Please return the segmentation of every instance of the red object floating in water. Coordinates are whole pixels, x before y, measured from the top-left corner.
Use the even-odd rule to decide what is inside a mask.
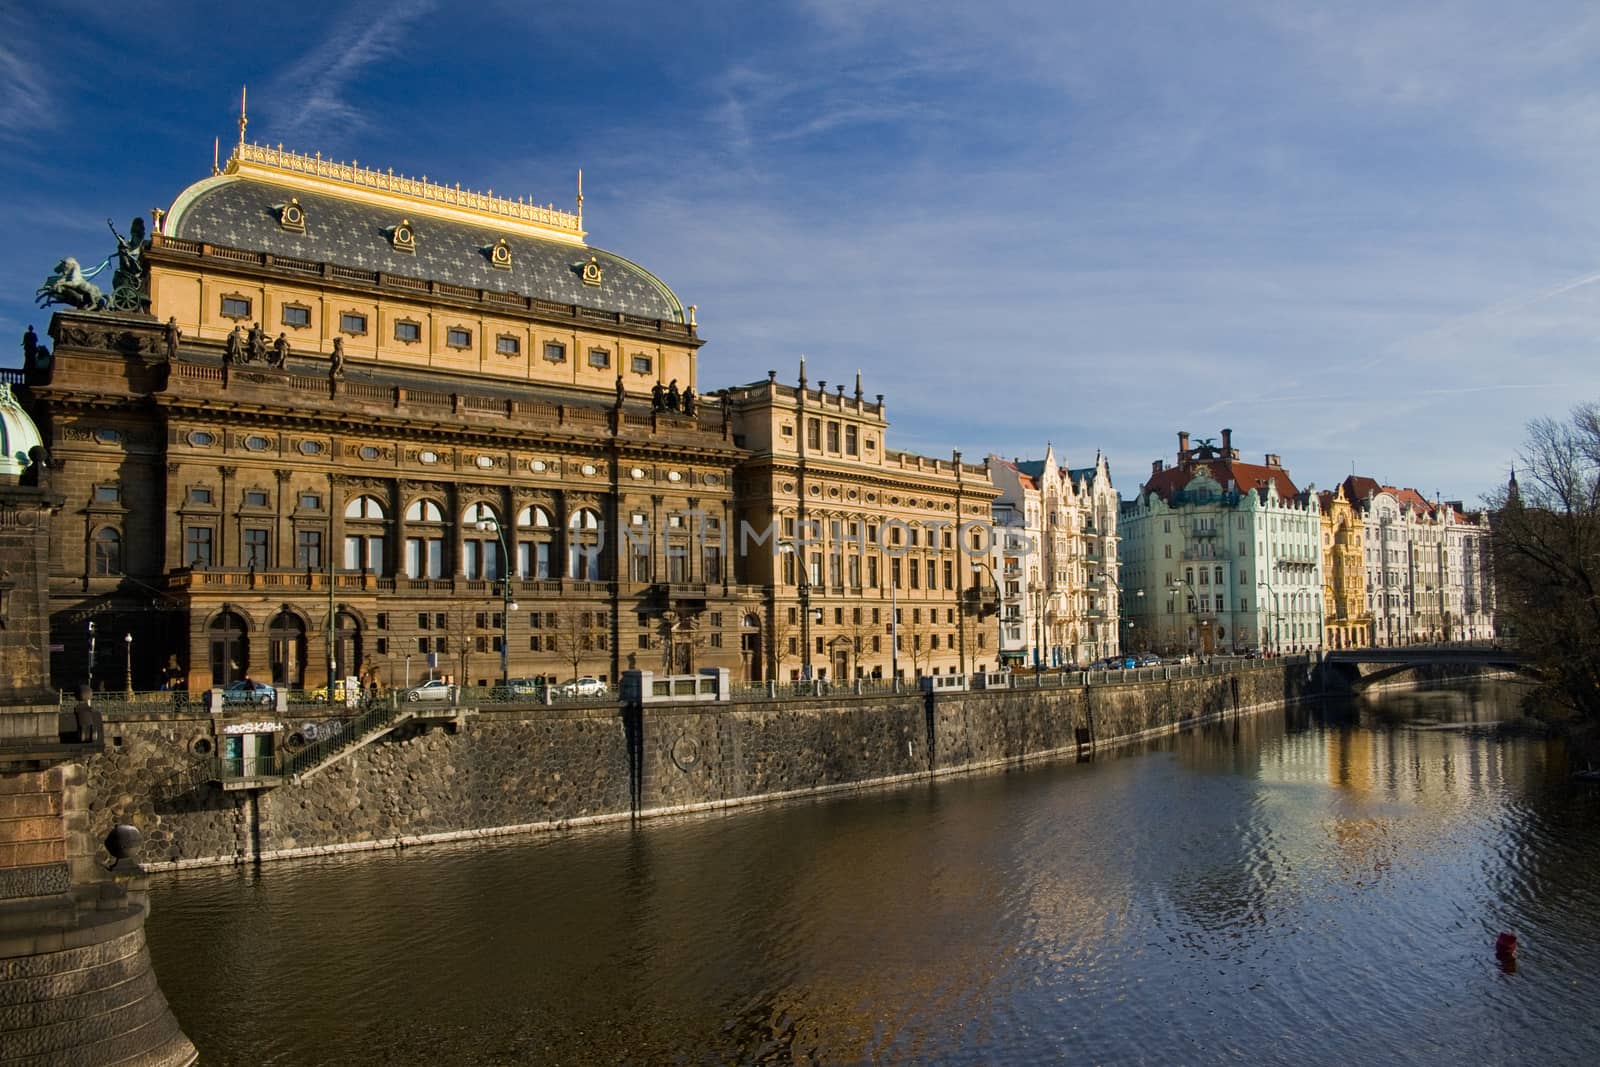
[[[1514,958],[1518,951],[1518,939],[1513,933],[1503,932],[1498,935],[1495,945],[1496,956],[1502,959]]]

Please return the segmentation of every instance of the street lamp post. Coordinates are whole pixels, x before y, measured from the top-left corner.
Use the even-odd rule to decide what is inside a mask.
[[[500,577],[502,596],[501,639],[500,648],[501,686],[508,685],[509,615],[517,609],[517,605],[511,598],[510,574],[511,558],[505,538],[503,528],[497,520],[486,519],[476,522],[476,528],[481,531],[495,533],[501,550],[500,557],[502,561]]]
[[[87,623],[88,641],[88,657],[87,680],[88,689],[92,692],[94,684],[93,677],[96,649],[96,624],[92,620]]]
[[[126,662],[125,689],[126,695],[130,697],[133,695],[132,668],[131,652],[133,643],[131,632],[125,634]]]
[[[974,571],[981,569],[987,571],[996,588],[997,604],[996,608],[997,624],[997,645],[996,649],[997,669],[1004,666],[1004,642],[1005,610],[1004,589],[995,571],[991,565],[980,560],[974,560],[973,565]]]

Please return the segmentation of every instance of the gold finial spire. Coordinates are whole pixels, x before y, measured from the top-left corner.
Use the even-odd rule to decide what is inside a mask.
[[[212,174],[216,175],[220,173],[220,136],[214,139],[214,150]]]
[[[240,145],[244,145],[246,138],[246,129],[248,122],[246,110],[247,86],[241,86],[241,107],[238,121],[239,133],[239,141]]]
[[[583,194],[583,173],[580,167],[577,176],[577,185],[576,212],[580,229],[582,224],[583,206],[584,197]]]

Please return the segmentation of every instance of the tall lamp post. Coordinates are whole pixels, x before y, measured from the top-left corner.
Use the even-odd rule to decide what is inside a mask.
[[[996,588],[997,604],[996,614],[997,618],[997,643],[996,652],[998,669],[1004,667],[1004,642],[1005,610],[1004,589],[999,580],[998,576],[991,565],[976,559],[973,563],[974,572],[980,569],[987,571]]]
[[[131,698],[133,693],[131,654],[133,639],[130,631],[125,636],[126,660],[125,691],[126,695]]]
[[[88,641],[88,658],[87,681],[88,688],[92,693],[94,684],[93,677],[96,649],[96,624],[92,620],[87,623]]]
[[[510,576],[511,572],[511,558],[501,524],[493,518],[477,521],[476,527],[479,531],[495,533],[500,547],[502,605],[500,655],[500,679],[502,687],[508,685],[509,615],[519,607],[511,598]]]

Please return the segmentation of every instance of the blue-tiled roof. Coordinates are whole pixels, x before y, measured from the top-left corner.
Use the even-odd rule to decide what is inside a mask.
[[[495,230],[491,221],[478,225],[428,215],[424,204],[411,213],[249,178],[226,176],[204,181],[184,194],[165,232],[174,237],[441,282],[472,288],[499,291],[675,322],[684,321],[684,306],[665,284],[644,268],[604,250]],[[303,234],[280,226],[280,206],[297,197],[306,221]],[[404,215],[415,234],[414,254],[394,249],[390,234]],[[492,267],[489,249],[504,236],[513,256],[510,270]],[[584,285],[579,273],[593,255],[603,274],[601,286]]]

